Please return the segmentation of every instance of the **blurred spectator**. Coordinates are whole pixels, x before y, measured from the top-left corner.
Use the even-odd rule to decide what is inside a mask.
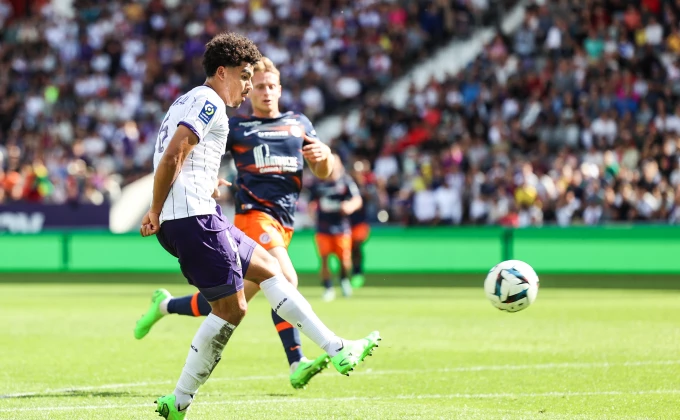
[[[394,109],[390,104],[378,102],[364,104],[360,126],[342,135],[354,158],[368,160],[378,177],[389,176],[398,189],[380,183],[375,191],[390,197],[390,203],[404,203],[403,207],[386,206],[382,209],[399,215],[388,220],[406,223],[422,223],[438,216],[441,224],[467,223],[530,226],[552,223],[561,225],[651,221],[680,222],[680,55],[679,2],[615,2],[570,0],[527,6],[524,22],[511,37],[500,33],[487,46],[484,53],[463,71],[440,82],[433,80],[420,90],[412,86],[405,109]],[[441,167],[443,180],[463,178],[463,185],[433,180],[424,189],[419,179],[428,167]],[[368,153],[360,137],[371,138],[375,152]],[[460,217],[448,217],[457,204],[460,199]],[[377,116],[384,122],[379,128],[369,122]],[[411,152],[402,153],[405,144]],[[402,215],[411,212],[412,218]]]
[[[513,34],[497,34],[481,56],[456,75],[428,82],[421,90],[411,86],[407,105],[401,110],[379,100],[378,94],[411,66],[451,37],[468,37],[474,24],[494,24],[498,17],[498,2],[479,0],[452,2],[442,0],[414,1],[280,0],[182,3],[174,0],[152,0],[145,2],[76,0],[74,18],[63,17],[50,3],[38,2],[19,11],[13,8],[16,2],[0,1],[0,24],[3,30],[0,48],[0,202],[19,200],[62,203],[72,201],[99,203],[116,198],[121,186],[150,172],[157,127],[164,110],[181,91],[202,82],[200,62],[204,42],[222,29],[237,28],[256,40],[264,52],[281,67],[284,84],[283,108],[303,112],[312,117],[360,106],[360,124],[347,130],[333,143],[360,179],[370,221],[421,225],[474,223],[513,226],[596,224],[608,222],[679,222],[680,211],[680,3],[654,0],[638,2],[568,0],[530,5],[519,29]]]
[[[4,156],[0,201],[21,200],[61,203],[70,200],[98,203],[116,198],[121,186],[151,172],[151,160],[161,115],[179,94],[203,82],[201,60],[204,43],[221,30],[238,30],[256,41],[263,53],[271,58],[281,70],[285,85],[282,108],[306,113],[312,119],[359,102],[367,93],[381,90],[441,44],[455,37],[465,37],[474,23],[492,24],[495,13],[484,0],[452,2],[445,0],[392,1],[370,0],[266,0],[249,2],[244,0],[183,2],[176,0],[114,1],[74,0],[72,17],[62,11],[62,2],[0,0],[0,151]]]

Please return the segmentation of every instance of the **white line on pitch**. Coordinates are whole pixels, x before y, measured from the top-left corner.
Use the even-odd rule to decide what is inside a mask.
[[[610,395],[649,395],[680,394],[680,389],[624,391],[563,392],[527,393],[489,393],[469,394],[463,393],[441,394],[418,394],[398,395],[382,397],[373,397],[359,396],[328,398],[283,398],[277,397],[265,399],[249,399],[229,401],[214,401],[198,402],[196,406],[247,405],[269,403],[300,403],[304,402],[367,401],[414,400],[445,399],[488,399],[511,398],[572,397],[580,397]],[[121,408],[119,404],[104,404],[102,405],[60,406],[42,407],[12,408],[0,409],[0,412],[52,411],[94,410],[112,408]],[[125,404],[124,408],[152,408],[153,404]]]
[[[680,360],[667,360],[665,361],[637,361],[617,363],[601,362],[574,362],[520,365],[488,365],[425,369],[411,369],[377,370],[367,369],[352,373],[352,375],[385,375],[408,374],[465,372],[496,371],[520,370],[573,369],[590,369],[614,367],[631,367],[657,365],[680,365]],[[175,382],[168,380],[156,381],[110,384],[52,389],[36,392],[28,392],[0,395],[0,400],[5,399],[50,394],[61,394],[73,392],[128,388],[162,385],[170,385]],[[210,383],[227,381],[232,382],[262,380],[271,380],[287,378],[287,375],[263,375],[236,377],[215,377],[210,379]],[[322,375],[318,378],[328,378],[330,375]]]

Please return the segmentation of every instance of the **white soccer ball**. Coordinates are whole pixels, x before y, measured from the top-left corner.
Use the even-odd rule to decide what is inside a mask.
[[[510,260],[499,263],[489,271],[484,284],[485,294],[493,306],[501,310],[512,312],[517,312],[525,309],[533,303],[537,296],[539,285],[539,280],[537,275],[531,266],[523,261],[515,260]]]

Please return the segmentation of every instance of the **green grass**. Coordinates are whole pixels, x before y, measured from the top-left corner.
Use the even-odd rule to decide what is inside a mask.
[[[256,297],[209,382],[201,389],[188,419],[394,419],[399,418],[522,419],[559,419],[680,418],[680,293],[670,280],[648,281],[653,290],[604,288],[558,288],[544,279],[536,304],[521,313],[511,314],[494,310],[478,287],[371,287],[360,290],[353,299],[322,304],[318,287],[302,288],[322,319],[339,334],[356,339],[378,328],[384,339],[379,349],[347,379],[331,369],[314,379],[306,391],[294,391],[288,383],[286,362],[264,298]],[[133,323],[145,309],[156,284],[146,283],[148,275],[125,275],[121,283],[92,284],[84,277],[67,277],[77,283],[0,283],[0,396],[0,419],[154,419],[154,397],[171,391],[184,362],[190,341],[201,320],[176,315],[160,321],[147,338],[139,342],[132,338]],[[194,290],[174,279],[166,281],[176,296]],[[373,276],[374,284],[400,284],[398,277]],[[410,276],[411,283],[436,284],[431,276]],[[320,353],[305,337],[304,345],[309,358]],[[66,278],[42,275],[42,281]]]

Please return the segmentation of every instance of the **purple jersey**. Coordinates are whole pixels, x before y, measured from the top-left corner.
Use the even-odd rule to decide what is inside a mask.
[[[318,232],[335,235],[342,234],[349,234],[351,230],[349,217],[344,215],[340,211],[341,203],[355,197],[360,195],[358,187],[352,178],[345,173],[338,181],[325,180],[316,182],[311,189],[311,200],[318,200],[317,218],[316,227]]]
[[[286,112],[275,118],[259,118],[252,116],[234,116],[229,119],[230,129],[227,148],[232,154],[237,170],[236,188],[236,213],[241,214],[251,210],[262,211],[272,216],[285,227],[293,228],[294,222],[294,215],[298,198],[302,185],[303,162],[302,149],[304,141],[303,134],[316,139],[316,133],[309,119],[305,115]]]

